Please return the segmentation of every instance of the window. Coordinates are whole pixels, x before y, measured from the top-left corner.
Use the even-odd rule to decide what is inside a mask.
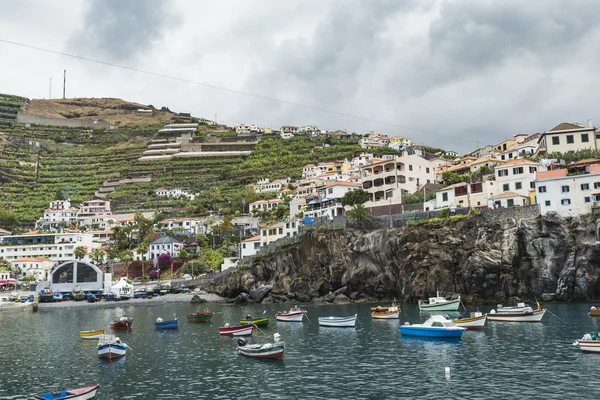
[[[538,192],[541,193],[545,193],[546,191],[546,187],[544,186],[539,186],[538,188]]]
[[[513,168],[513,174],[515,175],[519,174],[523,174],[523,167],[515,167],[517,168]]]
[[[513,207],[514,205],[514,200],[512,199],[508,199],[507,202],[507,207]]]
[[[501,155],[501,160],[505,160],[505,155]]]
[[[428,167],[426,167],[426,173],[430,173],[430,168]]]
[[[471,193],[479,193],[483,192],[483,187],[482,183],[473,183],[475,184],[471,184]]]
[[[589,142],[589,135],[587,134],[581,134],[581,141],[584,143]]]
[[[529,167],[529,172],[531,173],[535,173],[537,170],[537,168],[535,167]]]
[[[535,189],[535,182],[533,181],[530,182],[530,187],[531,189]]]
[[[589,197],[584,197],[584,201],[585,203],[589,203],[591,202],[591,198]]]
[[[600,188],[600,182],[595,182],[594,185],[594,189],[596,189]]]
[[[283,234],[283,228],[279,228],[279,230],[278,228],[279,234]]]
[[[589,190],[589,184],[587,183],[583,183],[585,184],[581,184],[581,190]]]
[[[508,170],[500,170],[499,169],[498,174],[499,177],[504,176],[508,176]]]
[[[508,156],[509,159],[512,159],[513,157],[513,153],[509,153]]]
[[[569,186],[564,185],[562,186],[561,187],[561,192],[564,193],[568,193],[570,190]]]
[[[413,171],[413,166],[411,165],[409,165],[409,171]]]
[[[572,144],[574,143],[574,139],[573,135],[567,135],[566,138],[567,144]]]
[[[466,186],[463,186],[455,188],[455,196],[459,196],[466,195],[467,193],[467,188]]]
[[[552,144],[555,145],[559,145],[560,143],[560,138],[558,136],[554,136],[553,138],[552,136]]]
[[[509,191],[509,184],[507,183],[508,184],[503,184],[503,191]]]
[[[596,139],[600,139],[600,134],[596,134]]]
[[[520,182],[516,182],[515,185],[515,189],[522,189],[522,183]]]
[[[562,199],[561,202],[562,205],[570,205],[571,203],[570,199]]]
[[[445,192],[443,193],[442,194],[442,201],[447,202],[448,200],[448,194],[449,193]]]

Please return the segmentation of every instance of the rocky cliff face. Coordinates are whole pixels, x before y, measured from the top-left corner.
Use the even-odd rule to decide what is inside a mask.
[[[243,299],[249,297],[256,301],[274,302],[292,300],[303,301],[333,301],[351,299],[396,299],[407,302],[429,297],[438,291],[446,293],[460,293],[468,301],[500,301],[512,297],[527,299],[542,298],[546,300],[582,300],[600,297],[599,273],[600,269],[600,244],[597,240],[599,230],[595,218],[589,216],[570,220],[555,216],[521,218],[506,212],[499,216],[492,213],[473,216],[467,219],[400,228],[368,230],[315,230],[306,233],[295,243],[256,257],[249,266],[243,266],[212,283],[211,290],[225,297]]]

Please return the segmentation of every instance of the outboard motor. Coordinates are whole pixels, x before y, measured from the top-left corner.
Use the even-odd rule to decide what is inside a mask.
[[[242,347],[246,345],[247,344],[247,340],[246,339],[242,337],[243,338],[239,338],[237,342],[238,342],[238,346]]]

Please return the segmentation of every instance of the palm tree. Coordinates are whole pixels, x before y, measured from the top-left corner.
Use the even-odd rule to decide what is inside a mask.
[[[77,259],[83,259],[87,253],[87,248],[84,246],[77,246],[74,250],[74,254],[76,258]]]
[[[144,262],[147,254],[149,250],[149,246],[148,242],[144,241],[142,241],[138,246],[136,250],[137,250],[137,252],[141,254],[142,262],[142,279],[145,275],[144,266]]]
[[[104,252],[102,249],[98,248],[96,249],[94,249],[91,256],[92,260],[92,262],[96,265],[102,264],[102,263],[104,259]]]
[[[367,221],[371,222],[371,211],[362,204],[355,204],[353,208],[346,213],[347,220],[358,222],[364,229],[364,223]]]
[[[127,249],[122,251],[119,254],[119,259],[123,262],[125,262],[126,276],[128,279],[128,268],[129,262],[131,262],[133,258],[133,254],[132,254],[131,250]]]

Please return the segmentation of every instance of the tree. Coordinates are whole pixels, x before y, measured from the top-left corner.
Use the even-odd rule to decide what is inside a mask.
[[[188,261],[181,270],[183,274],[189,274],[194,278],[197,276],[206,272],[206,265],[202,263],[199,261]]]
[[[179,253],[178,258],[181,263],[182,266],[186,265],[185,264],[191,257],[190,253],[186,249],[182,249]]]
[[[342,199],[342,204],[345,206],[361,205],[370,200],[370,196],[369,193],[362,189],[357,189],[345,193]]]
[[[125,264],[126,275],[128,279],[128,270],[129,264],[133,259],[133,255],[131,251],[132,250],[127,249],[123,250],[119,253],[119,257],[120,261],[124,262]]]
[[[363,204],[355,204],[351,210],[347,211],[346,215],[347,219],[351,221],[355,221],[358,223],[364,228],[364,223],[367,221],[371,221],[371,214],[370,210],[366,208]]]
[[[281,220],[282,219],[288,215],[290,210],[289,204],[279,204],[274,212],[275,215],[277,219]]]
[[[16,213],[10,210],[0,209],[0,226],[10,231],[13,231],[20,227],[21,222]]]
[[[98,248],[96,249],[94,249],[91,256],[92,261],[95,265],[99,265],[103,263],[104,259],[104,255],[105,255],[104,251]]]
[[[221,233],[224,236],[234,230],[233,221],[233,216],[227,214],[224,218],[222,223],[217,226],[218,229]]]
[[[77,246],[74,250],[74,254],[76,258],[80,260],[84,258],[87,253],[87,247],[83,246]]]
[[[204,248],[209,246],[209,239],[207,235],[205,234],[198,234],[196,237],[196,241],[198,245],[199,248]]]
[[[138,233],[139,242],[143,241],[147,235],[153,231],[154,225],[153,221],[147,218],[146,218],[142,213],[138,212],[134,214],[135,228]]]
[[[116,248],[117,252],[131,248],[131,243],[130,235],[132,228],[129,226],[122,227],[118,226],[113,228],[113,234],[112,236],[113,244]]]
[[[139,252],[142,258],[142,261],[145,261],[146,254],[148,253],[149,249],[149,243],[144,240],[138,245],[137,250],[138,254]]]
[[[217,250],[208,249],[204,249],[201,254],[199,258],[199,262],[208,268],[212,269],[217,270],[223,262],[224,257],[223,257],[222,253]]]

